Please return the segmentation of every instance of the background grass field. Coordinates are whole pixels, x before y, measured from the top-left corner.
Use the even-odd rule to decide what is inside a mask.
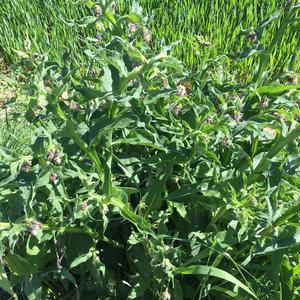
[[[196,69],[200,67],[207,58],[215,58],[221,54],[226,55],[234,50],[239,51],[248,41],[243,37],[237,37],[241,29],[255,28],[267,17],[282,7],[286,1],[265,0],[261,1],[255,0],[238,1],[216,0],[207,1],[185,0],[142,0],[137,2],[142,5],[144,11],[149,17],[154,39],[153,43],[156,48],[176,40],[182,40],[176,50],[176,55],[190,67]],[[93,30],[69,26],[62,20],[78,20],[89,13],[89,9],[82,5],[69,1],[33,0],[25,1],[13,0],[2,2],[0,8],[0,17],[2,21],[0,28],[0,51],[6,62],[15,62],[19,57],[14,50],[25,51],[30,47],[30,51],[43,53],[48,50],[52,59],[58,59],[68,45],[73,49],[73,54],[78,60],[82,59],[81,49],[84,44],[84,38],[87,33],[94,34]],[[288,67],[291,58],[299,52],[299,40],[296,35],[300,28],[296,24],[289,27],[282,42],[273,52],[270,61],[271,74],[275,76],[280,72]],[[239,74],[248,78],[250,69],[256,61],[255,55],[242,62],[234,62],[229,59],[225,59],[226,69],[234,74],[239,70]],[[263,44],[267,45],[278,29],[278,23],[274,22],[264,34],[262,40]],[[121,11],[128,11],[132,4],[132,0],[119,0],[118,4]],[[295,71],[299,70],[298,58],[290,68]]]

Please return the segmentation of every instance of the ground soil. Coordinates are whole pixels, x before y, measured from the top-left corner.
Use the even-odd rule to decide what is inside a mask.
[[[10,112],[10,108],[5,105],[9,99],[10,100],[14,95],[15,97],[15,90],[7,84],[5,79],[9,77],[8,65],[4,63],[3,59],[0,56],[0,120],[4,118],[6,114]]]

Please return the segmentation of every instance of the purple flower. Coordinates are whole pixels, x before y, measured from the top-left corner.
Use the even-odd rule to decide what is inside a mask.
[[[58,156],[58,150],[54,149],[50,149],[48,153],[47,159],[50,161],[55,160]]]
[[[38,222],[40,221],[35,220],[33,221],[28,225],[27,229],[32,235],[36,236],[38,232],[42,227],[43,226],[42,223]]]
[[[52,173],[49,178],[50,181],[55,184],[58,182],[58,175],[56,173]]]
[[[136,24],[130,23],[129,22],[128,26],[131,33],[135,33],[138,29],[138,26]]]
[[[176,95],[180,97],[185,97],[187,94],[186,87],[182,85],[178,85],[180,86],[177,86]]]
[[[86,210],[88,207],[88,205],[86,201],[84,201],[83,203],[82,201],[81,207],[80,205],[81,210]]]
[[[241,120],[243,116],[244,115],[240,112],[235,112],[234,115],[234,120],[238,123],[240,123]]]
[[[69,103],[69,108],[73,110],[78,111],[80,108],[80,104],[76,103],[78,102],[72,101]]]
[[[257,40],[257,35],[255,33],[251,33],[247,35],[247,38],[250,42],[255,43]]]
[[[208,117],[206,121],[208,125],[209,124],[212,124],[213,123],[213,119],[210,117]]]
[[[269,105],[269,99],[265,97],[262,103],[262,107],[265,108],[267,108]]]
[[[31,169],[32,163],[30,160],[29,162],[25,162],[21,165],[21,169],[22,171],[28,173]]]

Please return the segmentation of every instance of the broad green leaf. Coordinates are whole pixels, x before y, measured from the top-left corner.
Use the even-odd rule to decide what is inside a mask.
[[[274,13],[269,17],[267,19],[263,20],[258,29],[258,31],[262,31],[262,29],[263,29],[272,22],[280,17],[282,13],[281,11],[278,11]]]
[[[85,262],[91,258],[93,256],[93,252],[91,250],[90,252],[83,254],[78,257],[71,263],[70,268],[71,269]]]
[[[239,61],[241,61],[247,58],[248,58],[253,55],[258,53],[262,53],[263,52],[263,48],[261,47],[245,47],[241,52],[234,54],[227,54],[227,56],[231,59]]]
[[[115,197],[114,197],[110,200],[110,204],[111,204],[119,208],[122,216],[129,221],[139,229],[142,233],[146,233],[155,236],[155,235],[150,226],[150,225],[145,222],[145,220],[133,212],[131,208],[128,204],[126,204],[121,200]]]
[[[256,92],[261,95],[271,96],[280,95],[281,95],[290,91],[294,89],[300,89],[300,84],[296,85],[278,85],[262,86],[256,89]]]
[[[11,224],[9,223],[0,222],[0,231],[5,230],[7,230],[11,228]]]
[[[281,266],[281,272],[280,276],[282,289],[281,294],[281,299],[294,299],[295,292],[294,287],[294,281],[293,266],[290,265],[288,257],[285,255],[283,258],[283,260]]]
[[[152,184],[144,199],[147,209],[145,213],[145,217],[146,216],[152,211],[158,210],[161,206],[162,202],[162,193],[165,186],[166,182],[170,177],[172,173],[173,164],[172,162],[168,162],[168,163],[162,165],[162,170],[158,175],[156,179]]]
[[[88,101],[91,100],[98,98],[102,98],[109,95],[111,94],[106,91],[105,92],[98,90],[86,87],[87,86],[74,86],[75,90],[77,91],[87,99]],[[111,89],[110,90],[111,92]]]
[[[117,24],[119,27],[122,23],[126,22],[130,22],[136,24],[142,24],[142,20],[141,16],[136,13],[132,12],[127,15],[121,17],[117,20]]]
[[[286,137],[282,138],[273,146],[271,148],[268,152],[256,167],[252,173],[248,178],[247,184],[249,185],[253,184],[260,175],[262,172],[266,171],[266,170],[268,166],[268,160],[272,159],[279,151],[292,141],[300,136],[300,126],[299,126],[288,134]]]
[[[5,256],[5,259],[11,272],[17,275],[18,276],[24,276],[28,275],[33,274],[37,271],[35,266],[30,263],[32,262],[29,261],[17,254],[7,254],[9,255]]]
[[[278,238],[276,239],[271,243],[267,243],[263,248],[258,248],[254,253],[254,255],[264,255],[275,251],[287,249],[291,249],[294,247],[299,247],[300,245],[300,230],[299,228],[296,230],[291,230],[286,233],[285,233]]]
[[[132,59],[138,62],[147,63],[147,60],[139,50],[135,47],[125,40],[119,37],[115,37],[115,39],[122,47]]]
[[[105,116],[101,117],[95,125],[90,130],[92,138],[97,137],[103,136],[103,135],[107,134],[113,130],[127,128],[133,123],[134,123],[134,119],[128,114],[123,114],[125,115],[121,115],[116,118],[109,118]]]
[[[12,296],[15,298],[13,299],[18,299],[16,294],[14,292],[11,285],[10,281],[9,281],[6,273],[3,266],[3,264],[1,261],[0,272],[0,288],[4,290],[4,291],[8,293]]]
[[[150,284],[150,282],[149,278],[145,278],[140,282],[139,282],[133,287],[132,288],[128,296],[128,299],[137,299],[138,297],[142,297],[145,291],[149,288]]]

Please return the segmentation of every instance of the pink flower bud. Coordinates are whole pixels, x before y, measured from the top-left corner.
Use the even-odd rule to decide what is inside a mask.
[[[62,163],[62,159],[60,157],[56,157],[54,160],[54,163],[57,165],[61,165]]]
[[[83,203],[82,201],[81,207],[80,205],[81,210],[86,210],[88,207],[88,205],[86,201],[84,201]]]
[[[176,95],[180,97],[185,97],[187,94],[186,87],[182,85],[178,85],[180,86],[177,86]]]
[[[69,104],[69,108],[72,110],[78,111],[80,108],[80,104],[76,103],[78,102],[71,101]]]
[[[165,290],[165,291],[161,293],[159,299],[162,300],[171,300],[171,294],[170,294],[168,289]]]
[[[32,235],[36,236],[38,232],[42,227],[43,226],[42,223],[38,222],[40,221],[35,220],[33,221],[28,225],[27,229]]]
[[[172,108],[173,113],[177,116],[178,116],[182,109],[182,105],[180,104],[175,104],[177,105],[173,105]]]
[[[48,153],[47,159],[50,160],[48,161],[55,160],[58,156],[58,151],[55,149],[50,149]]]
[[[210,117],[208,117],[206,121],[208,125],[209,124],[212,124],[213,123],[213,119]]]
[[[270,134],[273,138],[275,138],[277,133],[276,130],[270,127],[266,127],[263,129],[266,133]]]
[[[243,116],[244,115],[240,112],[235,112],[234,115],[234,119],[238,124],[240,122]]]
[[[96,38],[100,43],[102,40],[102,35],[99,33],[96,34]]]
[[[102,14],[102,9],[100,5],[95,5],[94,9],[94,13],[96,17],[100,17]]]
[[[269,99],[268,98],[264,98],[263,103],[262,101],[262,106],[263,108],[267,108],[269,105]]]
[[[152,36],[150,32],[149,31],[145,31],[143,34],[143,38],[146,43],[150,43],[152,38]]]
[[[64,91],[61,96],[61,99],[66,100],[70,97],[69,96],[68,91]]]
[[[222,145],[225,146],[229,145],[229,140],[226,138],[225,137],[222,141]]]
[[[21,171],[28,173],[31,169],[32,163],[31,161],[27,162],[24,162],[21,166]]]
[[[138,29],[138,26],[136,24],[130,23],[129,22],[128,26],[131,33],[135,33]]]
[[[50,181],[55,184],[58,182],[58,175],[56,173],[52,173],[49,178]]]
[[[257,40],[257,35],[255,33],[251,33],[247,35],[247,38],[250,42],[255,43]]]
[[[298,78],[295,76],[291,76],[290,79],[290,83],[294,85],[298,84]]]

